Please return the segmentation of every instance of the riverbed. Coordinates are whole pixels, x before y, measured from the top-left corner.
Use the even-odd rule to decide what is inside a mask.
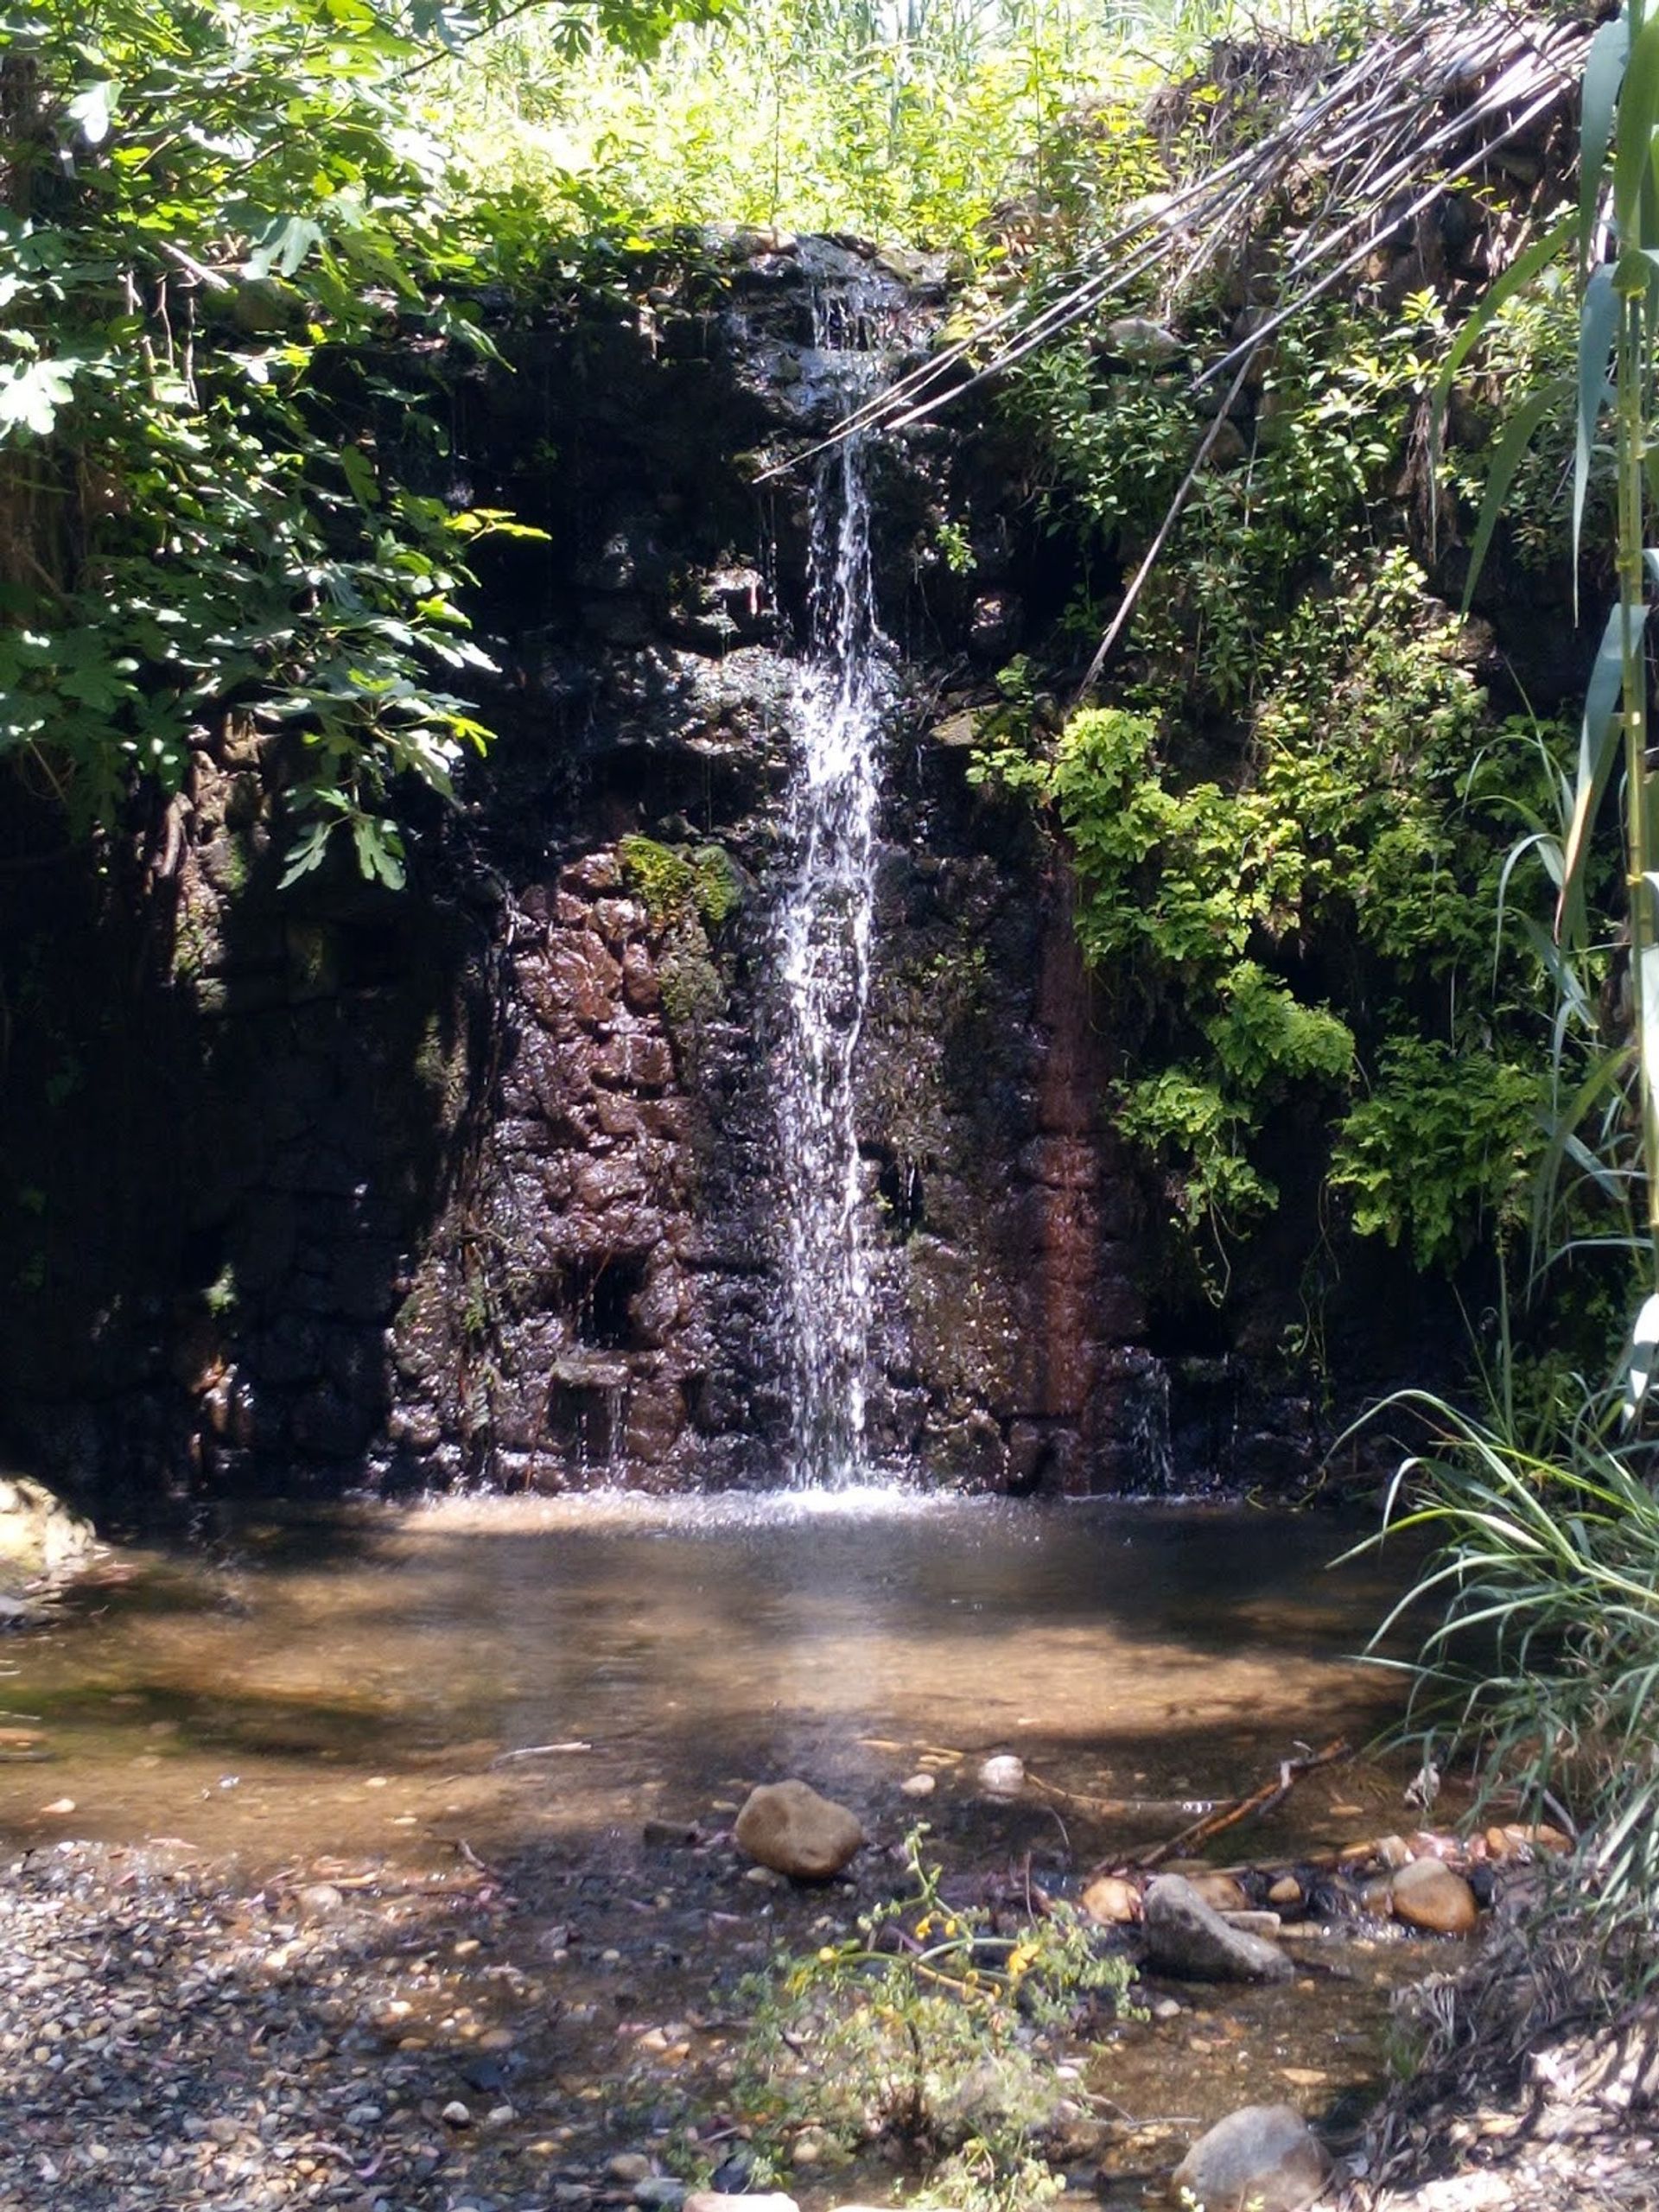
[[[50,1624],[0,1646],[0,1831],[13,1851],[4,1900],[15,1964],[0,2016],[18,2119],[0,2158],[0,2204],[237,2207],[319,2202],[366,2212],[516,2212],[632,2202],[607,2170],[618,2153],[683,2169],[688,2110],[715,2111],[741,2029],[733,1991],[775,1953],[835,1940],[903,1880],[903,1837],[925,1819],[927,1851],[960,1883],[1066,1891],[1090,1865],[1161,1842],[1311,1745],[1344,1736],[1363,1755],[1308,1774],[1269,1821],[1230,1834],[1213,1856],[1313,1856],[1405,1824],[1413,1759],[1363,1750],[1399,1715],[1398,1678],[1356,1657],[1408,1565],[1387,1554],[1329,1569],[1365,1524],[1205,1506],[1044,1508],[881,1494],[734,1500],[448,1501],[414,1511],[250,1517],[189,1554],[113,1553]],[[1301,1946],[1295,1982],[1254,1993],[1180,1986],[1084,2057],[1082,2082],[1109,2121],[1080,2173],[1109,2204],[1135,2205],[1198,2126],[1250,2099],[1289,2100],[1340,2135],[1381,2082],[1390,1987],[1459,1953],[1360,1925]],[[842,1881],[808,1891],[746,1866],[728,1829],[751,1783],[796,1773],[855,1808],[871,1840]],[[892,2182],[801,2171],[789,2183],[810,2210]],[[986,1796],[980,1765],[1011,1751],[1025,1767],[1018,1796]]]

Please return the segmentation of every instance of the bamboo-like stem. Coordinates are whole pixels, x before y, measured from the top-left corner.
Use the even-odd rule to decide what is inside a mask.
[[[1618,499],[1618,572],[1620,599],[1621,673],[1625,765],[1627,904],[1649,1288],[1659,1290],[1659,1097],[1649,1056],[1659,1050],[1659,1036],[1651,1033],[1655,1009],[1649,1005],[1649,975],[1659,949],[1651,882],[1650,798],[1647,753],[1643,454],[1645,440],[1643,385],[1646,370],[1646,297],[1638,294],[1623,302],[1615,365]]]

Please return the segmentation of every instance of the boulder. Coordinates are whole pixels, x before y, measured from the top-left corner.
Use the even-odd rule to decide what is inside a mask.
[[[1400,1868],[1392,1878],[1392,1906],[1395,1916],[1414,1927],[1440,1935],[1461,1936],[1472,1932],[1478,1923],[1479,1908],[1469,1883],[1439,1859],[1432,1857],[1416,1859]]]
[[[60,1573],[73,1567],[92,1550],[96,1539],[92,1524],[40,1483],[26,1476],[0,1476],[0,1586],[15,1587],[40,1577]]]
[[[1173,2177],[1173,2187],[1211,2212],[1299,2212],[1319,2195],[1331,2174],[1330,2157],[1299,2113],[1287,2105],[1246,2107],[1221,2120],[1192,2145]]]
[[[798,1879],[822,1880],[836,1874],[853,1857],[866,1840],[859,1820],[849,1809],[824,1798],[798,1778],[761,1786],[753,1789],[737,1816],[733,1833],[740,1849],[763,1866]]]
[[[1288,1956],[1263,1938],[1230,1927],[1184,1877],[1165,1875],[1154,1881],[1146,1892],[1143,1906],[1147,1962],[1157,1969],[1198,1980],[1264,1983],[1290,1980],[1294,1970]]]

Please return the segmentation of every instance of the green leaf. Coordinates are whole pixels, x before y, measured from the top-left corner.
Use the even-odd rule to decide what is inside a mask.
[[[1593,35],[1583,73],[1581,99],[1580,203],[1578,222],[1578,246],[1580,268],[1587,268],[1615,110],[1630,54],[1630,28],[1628,14],[1623,10],[1616,19],[1601,26]]]
[[[1578,943],[1585,930],[1585,876],[1590,834],[1616,760],[1620,727],[1618,714],[1623,683],[1626,610],[1617,604],[1609,614],[1586,688],[1572,817],[1563,852],[1563,880],[1557,908],[1557,936]],[[1637,620],[1644,632],[1649,609],[1643,609]],[[1639,637],[1634,649],[1643,650]]]
[[[66,111],[69,119],[77,125],[87,146],[99,146],[109,135],[112,111],[119,87],[111,81],[99,81],[89,85],[68,101]]]
[[[9,429],[23,428],[42,438],[52,435],[59,414],[73,397],[74,375],[84,365],[76,359],[60,357],[11,365],[0,373],[0,441]]]
[[[1593,271],[1586,288],[1581,311],[1578,359],[1577,423],[1573,502],[1572,543],[1575,575],[1580,556],[1582,523],[1597,429],[1609,390],[1609,372],[1620,303],[1611,268],[1604,265]]]
[[[1633,41],[1618,95],[1615,126],[1613,189],[1615,221],[1622,244],[1637,240],[1640,193],[1651,168],[1656,120],[1659,118],[1659,16],[1645,25]]]
[[[1488,472],[1480,512],[1470,552],[1470,567],[1462,600],[1462,610],[1467,613],[1499,518],[1516,470],[1540,425],[1557,410],[1567,391],[1565,385],[1557,382],[1530,395],[1514,411],[1496,448]]]

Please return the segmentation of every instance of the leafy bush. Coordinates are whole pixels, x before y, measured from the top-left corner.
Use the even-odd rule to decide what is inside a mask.
[[[1525,1223],[1545,1141],[1548,1084],[1543,1071],[1479,1052],[1459,1053],[1438,1039],[1397,1036],[1383,1045],[1375,1088],[1349,1110],[1338,1137],[1331,1173],[1332,1185],[1353,1197],[1355,1225],[1362,1234],[1382,1235],[1391,1246],[1407,1243],[1421,1268],[1447,1265],[1465,1256],[1475,1223],[1484,1217],[1505,1242]]]
[[[947,1906],[939,1893],[940,1872],[922,1861],[923,1826],[906,1839],[911,1892],[860,1916],[855,1936],[804,1958],[780,1958],[770,1978],[747,1985],[743,1993],[753,2020],[737,2084],[738,2104],[775,2160],[804,2132],[841,2158],[884,2137],[950,2163],[934,2177],[938,2189],[967,2189],[985,2212],[1041,2200],[1063,2185],[1040,2157],[1041,2139],[1061,2116],[1058,2087],[1043,2061],[1040,2038],[1099,2006],[1116,2018],[1123,2009],[1131,1973],[1124,1958],[1103,1950],[1101,1934],[1068,1906],[1055,1904],[1012,1933],[997,1932],[986,1910]]]
[[[1538,1154],[1541,1083],[1524,1074],[1519,1056],[1495,1055],[1463,1006],[1463,977],[1490,973],[1505,815],[1551,772],[1532,730],[1491,728],[1483,696],[1458,660],[1458,633],[1407,555],[1338,563],[1331,594],[1301,601],[1265,643],[1248,743],[1232,781],[1179,777],[1179,722],[1120,706],[1077,711],[1055,741],[1045,737],[1024,681],[986,727],[969,777],[1046,810],[1065,836],[1079,885],[1076,927],[1091,968],[1140,1026],[1139,1065],[1118,1093],[1119,1125],[1165,1168],[1174,1219],[1210,1252],[1277,1205],[1279,1192],[1253,1154],[1272,1115],[1297,1103],[1332,1128],[1340,1171],[1332,1185],[1356,1196],[1355,1227],[1411,1246],[1420,1264],[1448,1265],[1465,1256],[1484,1214],[1511,1224],[1520,1205],[1516,1179]],[[1513,940],[1502,977],[1507,991],[1534,968],[1535,954]],[[1367,1096],[1347,1097],[1369,1067]]]

